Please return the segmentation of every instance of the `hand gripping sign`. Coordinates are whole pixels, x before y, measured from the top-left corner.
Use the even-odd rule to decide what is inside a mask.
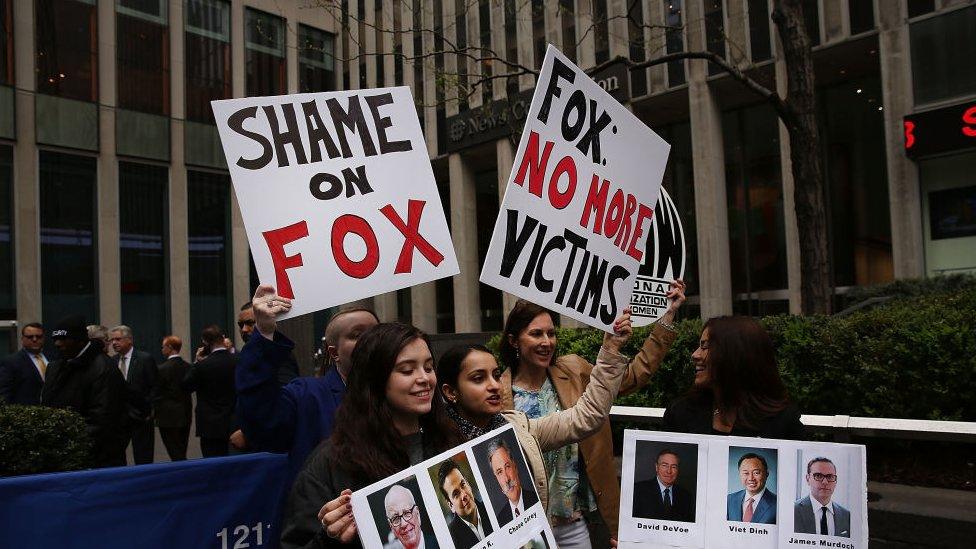
[[[480,281],[609,332],[614,320],[628,304],[645,251],[645,245],[670,147],[550,44],[542,68],[481,275]]]
[[[293,299],[293,308],[283,319],[457,274],[459,269],[409,87],[390,88],[213,101],[212,105],[260,281],[274,284],[279,294]]]

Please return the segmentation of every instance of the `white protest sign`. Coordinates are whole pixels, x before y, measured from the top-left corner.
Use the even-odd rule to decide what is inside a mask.
[[[214,101],[212,105],[260,282],[274,285],[280,295],[294,299],[291,311],[283,319],[457,274],[459,269],[409,87],[388,88]]]
[[[645,255],[645,244],[670,146],[550,44],[541,71],[480,278],[482,282],[609,332],[615,319],[629,303],[639,267]]]
[[[631,300],[632,320],[634,326],[643,326],[651,324],[663,316],[667,310],[669,304],[667,294],[671,280],[684,278],[686,252],[685,237],[678,210],[670,196],[662,185],[660,195],[652,218],[643,261],[637,275]]]
[[[858,445],[627,430],[624,437],[619,532],[620,547],[789,548],[811,546],[847,549],[868,549],[866,462],[865,446]],[[825,520],[815,509],[829,506],[830,514]],[[668,507],[663,504],[665,487],[672,501]],[[821,534],[821,520],[827,521],[827,534]]]
[[[511,425],[506,425],[353,493],[352,507],[360,539],[364,547],[416,547],[422,539],[426,548],[482,549],[492,547],[546,549],[555,547],[553,535],[528,466]],[[500,481],[492,470],[496,466],[507,472]],[[509,496],[521,505],[516,513]],[[506,482],[504,491],[500,482]]]

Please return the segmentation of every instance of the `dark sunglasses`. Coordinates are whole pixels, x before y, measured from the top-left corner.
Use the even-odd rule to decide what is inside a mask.
[[[252,327],[255,326],[256,322],[255,320],[247,320],[245,321],[239,321],[237,324],[239,328],[243,328],[244,326],[248,326]]]

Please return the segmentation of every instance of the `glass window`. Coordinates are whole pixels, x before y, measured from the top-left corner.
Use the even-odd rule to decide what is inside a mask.
[[[441,0],[433,0],[434,61],[436,134],[439,153],[443,153],[446,146],[446,120],[445,99],[446,95],[444,65],[444,33],[443,6]]]
[[[665,36],[666,46],[666,52],[670,54],[684,51],[683,38],[683,27],[682,0],[662,0],[664,7],[666,32]],[[686,83],[684,60],[672,61],[667,64],[668,82],[669,88]]]
[[[35,0],[36,57],[37,91],[41,93],[79,100],[94,102],[98,100],[97,57],[97,14],[94,0]]]
[[[393,5],[393,44],[394,54],[393,58],[394,64],[394,85],[399,86],[403,85],[404,79],[403,33],[402,10],[401,0],[394,0]]]
[[[973,38],[973,30],[976,26],[976,5],[913,23],[910,27],[914,96],[917,105],[970,94],[976,89],[976,42]]]
[[[469,75],[469,61],[466,56],[459,54],[456,57],[456,78],[452,86],[456,87],[455,91],[459,104],[459,110],[464,112],[468,107],[468,100],[467,95],[469,82],[463,80]],[[457,51],[463,52],[468,50],[467,13],[467,6],[465,0],[454,0],[455,6],[455,27],[454,29],[455,35],[454,45]]]
[[[3,144],[0,148],[0,319],[9,319],[16,318],[16,305],[14,267],[13,232],[12,227],[13,223],[12,156],[12,147]]]
[[[121,290],[121,313],[122,323],[133,327],[133,338],[136,347],[154,354],[162,338],[169,333],[167,228],[168,222],[168,172],[167,167],[127,162],[119,162],[119,211]]]
[[[609,40],[609,28],[607,0],[592,0],[593,20],[593,32],[595,44],[595,63],[599,64],[610,59]]]
[[[774,110],[766,104],[723,113],[723,131],[725,151],[731,274],[733,293],[738,294],[787,288],[785,233],[781,173],[778,120]]]
[[[704,0],[704,14],[706,37],[706,50],[724,58],[726,54],[725,42],[724,17],[723,3],[722,0]],[[711,75],[722,72],[718,66],[712,63],[708,63],[708,74]]]
[[[13,32],[13,0],[0,0],[0,85],[12,85],[14,82],[14,63],[13,59],[14,55]]]
[[[576,48],[577,42],[575,12],[575,4],[574,0],[560,0],[560,23],[562,27],[563,37],[562,51],[569,59],[575,63],[577,62],[577,55]]]
[[[99,317],[96,278],[95,220],[96,198],[96,158],[40,150],[39,155],[40,206],[40,244],[42,295],[42,315],[44,322],[54,323],[71,314],[80,314],[93,324]]]
[[[505,15],[504,28],[506,44],[506,60],[510,63],[518,64],[517,28],[516,23],[517,13],[515,0],[504,0],[504,7]],[[506,91],[509,96],[513,96],[519,92],[519,87],[518,78],[514,76],[509,76],[506,82]]]
[[[910,18],[916,17],[930,13],[935,10],[935,0],[907,0],[908,14]]]
[[[374,52],[386,52],[384,41],[387,29],[383,17],[383,0],[374,0],[374,17],[373,21],[374,31]],[[385,87],[385,55],[375,55],[377,76],[376,79],[376,87]]]
[[[357,0],[357,7],[358,28],[357,41],[352,45],[356,50],[356,59],[358,59],[359,71],[359,89],[364,89],[368,87],[366,57],[368,45],[366,42],[366,5],[365,0]],[[346,57],[352,58],[351,55]]]
[[[423,33],[417,30],[423,28],[422,12],[422,0],[413,0],[412,20],[413,38],[413,54],[415,58],[413,62],[414,78],[414,99],[417,105],[418,111],[418,117],[421,123],[422,129],[425,122],[425,119],[423,106],[425,102],[424,79],[424,67],[423,56],[424,48]]]
[[[335,80],[334,35],[305,25],[299,25],[298,47],[299,73],[299,91],[304,93],[313,92],[331,91],[335,90]]]
[[[821,43],[820,37],[819,10],[818,0],[803,0],[803,12],[806,25],[806,29],[810,38],[811,43],[811,47],[815,47]]]
[[[230,176],[223,173],[187,171],[188,197],[189,267],[191,335],[195,342],[205,325],[216,324],[227,332],[237,318],[232,313],[231,293],[232,287],[229,279],[230,249]]]
[[[340,8],[341,10],[341,29],[342,51],[344,58],[342,72],[343,76],[342,89],[347,90],[351,89],[350,70],[352,55],[350,47],[350,38],[349,25],[350,17],[348,0],[342,0]],[[419,3],[421,0],[415,0],[415,28],[421,28],[419,25],[421,10]]]
[[[245,14],[245,53],[246,75],[246,92],[248,96],[280,95],[286,93],[286,76],[284,23],[281,18],[247,7]]]
[[[875,25],[873,7],[873,2],[870,0],[849,0],[848,5],[851,35],[857,34],[871,30]]]
[[[476,173],[476,203],[477,247],[481,265],[483,265],[491,239],[494,224],[499,212],[498,171],[493,170]],[[500,290],[479,282],[479,295],[481,311],[481,331],[501,331],[503,327],[503,315],[502,294]]]
[[[770,17],[768,13],[768,0],[748,0],[748,7],[749,31],[750,35],[751,55],[753,62],[759,62],[767,60],[771,58],[770,26]]]
[[[643,0],[627,0],[627,17],[630,59],[635,62],[642,62],[646,60],[646,44],[644,38],[644,27]],[[647,94],[647,69],[632,70],[630,77],[631,88],[630,93],[632,97],[639,97]]]
[[[169,115],[170,97],[169,73],[170,61],[167,4],[165,0],[117,0],[117,77],[118,105],[122,108],[162,115]]]
[[[541,69],[545,54],[547,43],[545,33],[545,3],[541,0],[531,0],[531,14],[532,36],[535,67]]]
[[[482,55],[492,55],[486,52],[493,52],[491,41],[491,5],[489,0],[479,0],[479,28],[480,45],[482,49]],[[491,60],[481,63],[482,79],[482,103],[487,104],[491,102],[493,98],[493,81],[490,79],[493,73]]]
[[[224,99],[232,97],[230,28],[230,4],[221,0],[188,0],[186,5],[185,50],[186,115],[188,120],[215,124],[210,102],[214,100]]]
[[[868,77],[819,90],[818,104],[824,121],[825,166],[829,188],[827,204],[835,286],[868,285],[892,280],[893,272],[890,218],[884,142],[876,137],[884,133],[883,112],[878,110],[882,95],[879,75]]]

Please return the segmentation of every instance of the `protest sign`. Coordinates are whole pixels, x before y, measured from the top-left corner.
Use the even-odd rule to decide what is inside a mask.
[[[632,321],[634,326],[643,326],[651,324],[663,316],[668,307],[667,294],[671,280],[684,278],[686,259],[685,236],[677,208],[668,193],[662,185],[651,222],[644,255],[644,260],[639,269],[631,299]]]
[[[414,546],[422,540],[425,549],[462,549],[496,547],[526,547],[534,549],[549,549],[554,539],[528,466],[512,427],[508,425],[486,434],[353,493],[352,504],[360,539],[365,547],[399,547]]]
[[[865,446],[857,445],[627,430],[624,439],[620,510],[619,547],[759,548],[830,547],[845,549],[867,549],[868,542]]]
[[[254,264],[261,282],[274,285],[280,295],[293,299],[292,310],[283,319],[457,274],[459,269],[410,91],[407,87],[267,97],[252,97],[211,102],[247,233]]]
[[[644,258],[649,227],[670,147],[659,137],[550,44],[547,51],[482,271],[480,281],[609,332],[615,319],[629,303],[638,269]]]

